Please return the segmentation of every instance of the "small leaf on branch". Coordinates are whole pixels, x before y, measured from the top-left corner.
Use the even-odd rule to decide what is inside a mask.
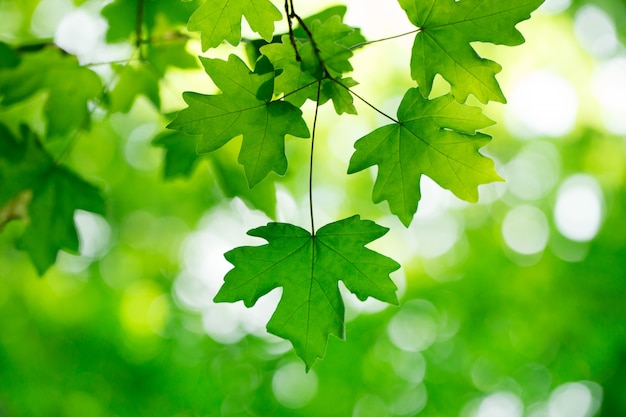
[[[361,138],[355,144],[355,152],[351,158],[348,173],[354,173],[378,164],[378,173],[373,192],[373,201],[377,203],[387,200],[391,211],[407,226],[411,223],[420,199],[420,180],[422,175],[426,175],[461,199],[471,202],[478,200],[478,185],[502,180],[495,171],[493,161],[481,155],[478,150],[489,142],[492,137],[476,131],[494,124],[478,108],[460,104],[449,94],[430,100],[424,98],[416,87],[407,91],[398,109],[398,124],[392,124],[381,127]]]
[[[181,111],[173,122],[167,126],[172,129],[180,130],[193,135],[203,135],[197,146],[198,153],[213,152],[235,137],[244,135],[238,161],[243,165],[250,187],[257,185],[271,170],[282,176],[287,168],[284,139],[287,134],[303,138],[309,137],[309,130],[302,117],[302,112],[290,103],[280,100],[272,101],[274,77],[274,69],[266,57],[260,58],[253,73],[240,58],[232,54],[226,62],[219,59],[200,58],[207,73],[224,94],[218,95],[208,95],[186,92],[183,96],[189,107]]]
[[[308,231],[290,224],[274,223],[248,231],[249,235],[264,238],[269,243],[261,246],[248,246],[236,248],[226,253],[225,258],[235,266],[225,277],[225,282],[215,298],[215,302],[235,302],[241,300],[248,307],[254,305],[258,299],[275,288],[282,287],[283,291],[281,299],[267,326],[269,332],[291,341],[297,353],[305,363],[308,371],[317,359],[324,356],[328,338],[331,334],[343,339],[345,327],[344,305],[338,286],[338,281],[342,280],[347,288],[361,300],[371,297],[397,305],[396,286],[388,275],[400,267],[394,260],[368,249],[365,245],[383,236],[389,229],[357,216],[324,225],[313,237]]]
[[[297,107],[301,107],[307,99],[315,101],[317,97],[317,78],[302,69],[301,63],[296,60],[295,52],[287,35],[285,35],[282,43],[274,43],[261,47],[262,54],[269,58],[276,69],[283,70],[276,78],[274,90],[276,94],[286,94],[285,101],[289,102]],[[322,84],[319,105],[325,104],[329,99],[333,99],[333,104],[337,114],[347,113],[356,115],[356,110],[354,106],[352,96],[346,89],[339,86],[330,79],[321,79]],[[350,88],[358,83],[351,78],[338,78],[338,81]],[[302,45],[301,41],[297,41],[297,45]]]
[[[353,54],[350,48],[365,41],[359,29],[346,25],[342,20],[345,13],[345,7],[332,7],[303,20],[311,32],[318,51],[316,52],[307,32],[299,25],[294,31],[296,45],[301,61],[297,60],[294,48],[288,35],[283,35],[280,43],[272,43],[261,47],[260,52],[269,58],[276,70],[283,70],[276,78],[274,92],[278,94],[286,94],[285,100],[293,104],[297,107],[301,107],[307,99],[315,101],[317,97],[317,79],[322,82],[319,104],[321,105],[332,99],[337,114],[356,114],[352,96],[346,89],[341,87],[327,77],[324,68],[328,71],[330,76],[347,87],[352,87],[358,83],[351,78],[342,78],[344,73],[352,71],[352,67],[349,61]]]
[[[342,22],[342,18],[337,14],[324,21],[315,20],[310,24],[309,29],[313,37],[314,44],[307,38],[297,47],[302,60],[302,70],[308,72],[316,78],[321,79],[325,77],[324,68],[330,72],[331,76],[335,77],[347,72],[351,72],[353,68],[349,61],[353,54],[348,45],[342,41],[351,36],[356,30]]]
[[[463,103],[471,93],[484,104],[490,101],[507,102],[495,77],[502,67],[495,62],[480,57],[469,43],[478,41],[511,46],[522,44],[524,39],[520,32],[515,28],[516,24],[531,17],[530,13],[541,5],[544,0],[426,0],[399,0],[400,5],[406,12],[411,22],[419,28],[414,41],[411,60],[411,76],[419,85],[421,93],[426,97],[430,95],[435,75],[440,74],[451,84],[452,93],[456,100]]]
[[[203,51],[219,46],[225,40],[234,46],[239,44],[241,37],[241,20],[244,15],[252,30],[269,42],[272,38],[274,27],[274,22],[281,20],[282,16],[279,10],[268,0],[206,0],[190,17],[188,27],[189,31],[200,31]]]

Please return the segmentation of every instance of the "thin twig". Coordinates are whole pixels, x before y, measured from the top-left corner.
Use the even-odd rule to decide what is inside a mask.
[[[347,90],[348,92],[356,97],[371,108],[383,116],[397,124],[403,124],[393,117],[382,111],[365,99],[353,91],[348,87],[336,79],[331,77],[330,80],[335,83]]]
[[[145,7],[145,0],[138,0],[136,17],[135,24],[135,37],[136,35],[135,44],[136,47],[139,51],[139,59],[144,62],[144,57],[142,47],[143,42],[144,44],[143,35],[143,22]]]
[[[350,46],[349,49],[351,50],[364,46],[375,43],[398,38],[419,32],[421,29],[419,28],[414,30],[404,33],[379,39],[364,42]]]
[[[315,138],[317,118],[318,118],[319,103],[321,92],[321,81],[318,81],[316,104],[313,123],[311,139],[310,159],[309,176],[309,204],[310,212],[311,230],[311,234],[314,238],[315,234],[314,218],[313,203],[313,175],[314,153]]]

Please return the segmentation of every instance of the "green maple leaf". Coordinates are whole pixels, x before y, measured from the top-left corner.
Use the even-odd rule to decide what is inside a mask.
[[[0,105],[11,105],[24,100],[40,91],[47,91],[48,95],[44,109],[44,113],[48,123],[47,136],[66,135],[89,120],[88,102],[100,95],[102,88],[99,76],[89,69],[80,66],[75,57],[63,55],[61,51],[51,48],[24,55],[16,67],[0,71]]]
[[[495,62],[480,57],[469,43],[476,41],[512,46],[518,45],[524,42],[524,38],[514,25],[530,17],[530,13],[542,4],[544,0],[425,0],[399,0],[400,5],[406,12],[411,22],[419,28],[413,45],[411,61],[411,76],[419,85],[420,90],[425,97],[429,97],[435,75],[439,73],[451,84],[453,96],[460,102],[464,102],[471,93],[481,102],[486,103],[491,100],[506,103],[505,98],[495,77],[502,67]]]
[[[313,236],[307,231],[292,224],[274,223],[249,231],[249,235],[263,238],[268,241],[267,245],[239,247],[226,253],[225,258],[235,266],[225,277],[223,286],[215,297],[215,302],[235,302],[241,300],[249,307],[255,304],[258,299],[275,288],[282,287],[283,291],[281,299],[267,326],[269,332],[291,341],[297,353],[304,361],[308,370],[317,359],[324,356],[329,334],[344,339],[344,305],[338,287],[339,280],[362,301],[370,296],[389,303],[397,304],[396,287],[388,275],[399,268],[399,264],[387,257],[366,248],[365,245],[383,236],[389,230],[368,220],[360,220],[359,215],[325,225]]]
[[[189,177],[201,157],[196,153],[197,141],[198,137],[188,135],[181,132],[167,132],[157,136],[153,139],[152,144],[165,149],[164,166],[163,175],[165,179],[173,179],[179,177]]]
[[[86,182],[70,170],[56,164],[40,145],[34,135],[26,129],[22,129],[23,140],[19,143],[6,128],[0,126],[0,202],[0,207],[26,192],[33,195],[27,207],[29,222],[20,240],[20,246],[28,252],[39,274],[43,274],[55,261],[59,249],[77,252],[80,247],[74,221],[74,212],[80,209],[104,215],[104,201],[99,189]]]
[[[43,274],[56,260],[57,252],[62,249],[78,254],[79,242],[74,219],[74,212],[80,209],[104,215],[104,201],[99,189],[88,183],[72,172],[62,167],[55,166],[32,187],[33,197],[28,209],[30,221],[21,238],[20,246],[28,252],[39,273]]]
[[[243,140],[238,161],[243,165],[250,187],[257,185],[271,170],[282,176],[287,168],[284,139],[287,134],[303,138],[309,137],[309,130],[302,117],[302,112],[290,103],[280,100],[272,101],[273,92],[274,70],[267,58],[260,58],[253,73],[240,58],[232,55],[227,60],[200,58],[207,73],[224,94],[218,95],[206,95],[190,92],[183,93],[183,97],[189,107],[181,111],[168,127],[177,130],[196,135],[203,135],[197,146],[198,153],[211,152],[219,148],[235,137],[243,134]]]
[[[169,29],[173,26],[186,25],[190,16],[197,8],[200,0],[177,1],[167,0],[141,0],[142,8],[142,34],[145,39],[149,39],[164,27]],[[107,22],[108,28],[106,34],[106,42],[113,43],[123,41],[137,33],[137,19],[140,0],[115,0],[102,8],[101,14]],[[163,25],[165,21],[171,25]]]
[[[359,139],[355,144],[355,152],[350,161],[348,173],[353,173],[378,164],[378,173],[373,192],[373,202],[378,203],[387,199],[391,210],[407,227],[411,222],[420,200],[420,175],[426,175],[461,199],[472,202],[478,199],[478,185],[501,180],[495,171],[493,161],[481,155],[478,150],[490,141],[490,136],[476,131],[495,123],[482,114],[480,109],[460,104],[449,94],[430,100],[424,98],[416,87],[406,93],[398,109],[398,123],[384,126]]]
[[[244,15],[252,30],[269,42],[272,38],[275,21],[281,20],[282,16],[279,10],[268,0],[207,0],[191,15],[188,25],[189,31],[200,31],[203,51],[218,46],[225,40],[234,46],[239,44],[241,37],[241,20]]]
[[[157,74],[144,66],[140,66],[136,68],[130,65],[125,65],[127,66],[114,68],[117,70],[119,77],[109,96],[109,111],[116,112],[128,113],[136,99],[140,95],[144,95],[154,104],[157,109],[160,108],[159,81]]]

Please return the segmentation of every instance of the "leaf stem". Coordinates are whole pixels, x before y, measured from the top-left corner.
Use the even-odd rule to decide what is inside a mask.
[[[291,43],[296,55],[296,61],[301,62],[301,57],[298,51],[293,29],[291,20],[296,19],[301,27],[305,32],[310,41],[315,55],[321,67],[324,74],[324,78],[332,78],[332,77],[326,66],[324,61],[321,57],[320,51],[311,31],[301,17],[294,11],[293,0],[285,0],[285,9],[287,14],[287,18],[289,26],[289,34]]]
[[[138,0],[137,6],[137,10],[135,22],[135,46],[139,52],[139,57],[140,61],[144,61],[144,56],[142,46],[144,42],[143,37],[143,23],[145,8],[145,0]]]
[[[282,99],[283,99],[298,92],[307,88],[317,83],[321,82],[321,80],[315,80],[313,81],[308,83],[288,93],[283,94]]]
[[[317,93],[316,104],[313,123],[311,139],[310,159],[309,166],[309,205],[311,228],[311,234],[314,238],[315,234],[314,218],[313,201],[313,176],[314,154],[315,139],[317,118],[318,118],[319,103],[321,92],[321,86],[322,82],[318,80]]]
[[[364,46],[371,44],[394,39],[409,35],[418,32],[422,29],[418,28],[417,29],[407,32],[400,34],[387,37],[379,39],[368,41],[353,45],[348,49],[352,50]]]
[[[360,100],[378,113],[397,124],[403,124],[393,117],[384,112],[356,93],[349,88],[338,80],[334,78],[330,77],[329,79],[333,82],[337,84],[347,90],[348,92],[356,97]]]

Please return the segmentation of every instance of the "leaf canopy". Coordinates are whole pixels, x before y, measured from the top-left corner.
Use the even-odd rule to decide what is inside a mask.
[[[524,42],[522,34],[515,28],[516,24],[530,17],[530,13],[542,4],[544,0],[485,0],[481,1],[461,0],[398,0],[409,19],[419,30],[416,35],[412,51],[411,64],[411,76],[418,84],[421,92],[426,98],[430,95],[435,75],[440,74],[450,83],[453,97],[462,103],[471,94],[484,103],[490,101],[507,102],[495,77],[502,68],[496,62],[480,57],[469,43],[478,41],[511,46],[518,45]]]
[[[361,220],[358,215],[325,225],[313,236],[307,231],[294,225],[282,223],[269,223],[265,226],[248,231],[249,235],[263,238],[269,242],[265,245],[239,247],[226,253],[225,258],[235,266],[224,278],[225,282],[215,298],[215,302],[235,302],[241,300],[248,307],[254,305],[259,298],[276,288],[283,287],[283,295],[267,326],[269,332],[291,341],[298,355],[303,358],[308,370],[317,359],[324,356],[329,334],[344,338],[344,306],[338,286],[339,280],[362,301],[371,296],[385,302],[397,304],[396,287],[388,275],[399,268],[399,264],[387,257],[366,248],[365,245],[383,236],[389,230],[368,220]]]
[[[200,58],[207,73],[224,94],[218,95],[208,95],[186,92],[183,96],[189,107],[181,111],[168,127],[191,134],[201,134],[202,138],[198,143],[197,150],[201,153],[211,152],[219,148],[236,136],[243,135],[243,141],[238,160],[244,167],[248,182],[251,187],[257,184],[271,171],[281,175],[286,172],[287,166],[284,146],[284,139],[287,134],[303,138],[309,137],[309,130],[302,117],[302,113],[298,108],[283,100],[272,101],[274,76],[274,69],[266,58],[260,58],[253,73],[239,57],[232,55],[225,61],[218,59]]]
[[[411,222],[421,197],[420,180],[422,175],[426,175],[461,199],[472,202],[478,199],[477,185],[502,180],[495,171],[493,161],[481,155],[478,150],[490,141],[490,136],[475,131],[495,123],[482,114],[481,109],[460,104],[449,94],[432,100],[425,99],[416,87],[406,93],[398,109],[398,123],[381,127],[359,139],[355,144],[355,152],[350,161],[348,173],[354,173],[378,164],[378,173],[373,192],[373,201],[377,203],[387,200],[391,210],[407,227]]]

